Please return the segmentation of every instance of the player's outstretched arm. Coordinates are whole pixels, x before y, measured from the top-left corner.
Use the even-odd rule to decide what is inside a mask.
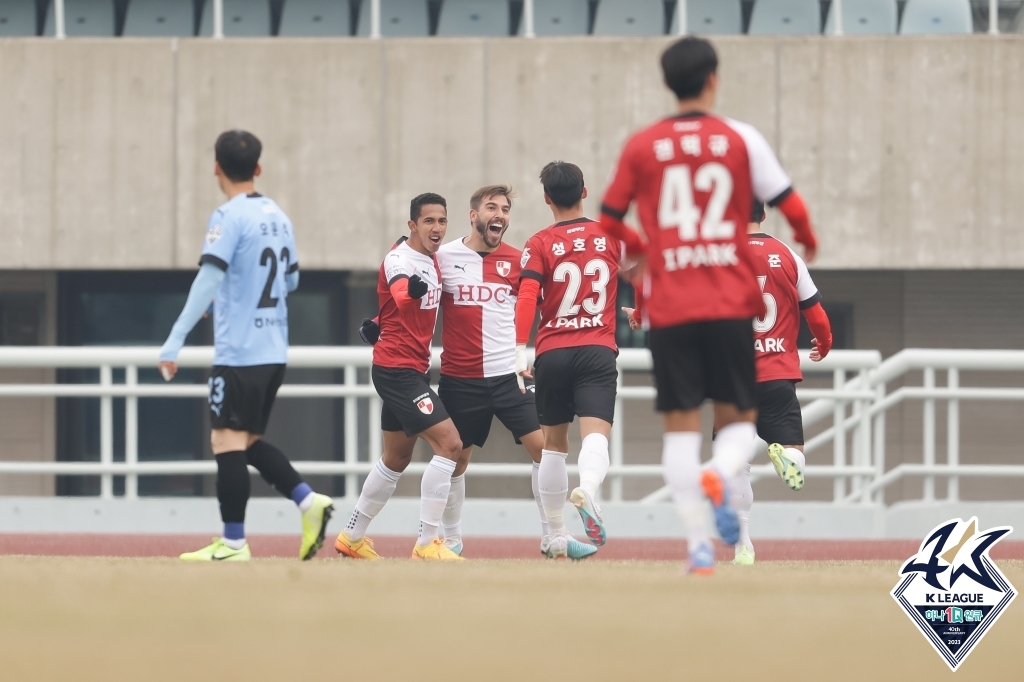
[[[801,196],[794,190],[790,190],[776,205],[794,231],[794,239],[804,247],[804,261],[811,262],[815,258],[818,244],[816,235],[811,224],[810,217],[805,203]]]
[[[173,378],[177,371],[176,358],[188,334],[206,313],[210,304],[225,276],[225,271],[212,263],[203,263],[192,285],[184,307],[160,351],[160,370],[166,382]]]
[[[515,312],[516,346],[516,370],[517,380],[521,391],[525,392],[525,383],[524,378],[533,378],[532,373],[528,365],[526,348],[535,319],[538,297],[540,293],[540,283],[532,277],[522,277],[520,284]]]
[[[298,289],[300,277],[298,269],[286,275],[286,283],[288,294],[293,292]]]
[[[427,285],[416,274],[411,277],[402,277],[392,282],[389,288],[391,294],[400,311],[413,309],[419,306],[419,300],[426,293]]]
[[[833,344],[830,322],[826,312],[820,302],[802,311],[805,318],[814,337],[812,341],[814,345],[810,354],[810,360],[817,362],[827,356]]]
[[[606,206],[602,206],[600,220],[601,228],[611,237],[624,243],[626,247],[626,259],[635,260],[643,256],[645,252],[645,244],[638,232],[625,224],[615,211]]]

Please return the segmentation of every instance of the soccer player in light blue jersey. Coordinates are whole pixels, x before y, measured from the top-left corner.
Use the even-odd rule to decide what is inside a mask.
[[[215,147],[215,173],[220,189],[229,198],[210,218],[198,273],[184,307],[160,353],[160,370],[168,382],[177,372],[176,359],[186,337],[214,301],[215,356],[209,386],[211,443],[217,466],[217,492],[224,529],[223,536],[201,550],[181,555],[183,561],[244,561],[252,558],[244,533],[245,510],[250,493],[248,465],[252,465],[270,485],[297,504],[302,514],[301,560],[311,559],[320,549],[333,508],[332,498],[315,493],[301,478],[281,451],[262,439],[274,401],[285,372],[288,344],[287,294],[297,288],[299,280],[297,253],[291,221],[274,201],[255,192],[254,178],[260,175],[261,142],[249,132],[234,130],[219,135]]]

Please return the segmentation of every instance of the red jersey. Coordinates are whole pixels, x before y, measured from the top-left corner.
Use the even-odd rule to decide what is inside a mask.
[[[442,246],[436,255],[442,279],[442,338],[441,373],[447,376],[461,378],[483,378],[515,374],[515,310],[521,268],[520,261],[522,252],[504,242],[492,253],[479,253],[470,249],[461,239]]]
[[[379,270],[377,290],[380,308],[379,318],[380,336],[373,348],[373,364],[384,368],[410,368],[426,374],[429,368],[431,357],[431,346],[436,320],[437,311],[441,298],[441,275],[434,258],[415,251],[402,239],[386,256]],[[398,279],[410,277],[417,274],[428,286],[428,292],[417,301],[418,307],[402,312],[390,293],[390,285]]]
[[[773,206],[791,192],[791,183],[763,136],[749,125],[699,112],[665,119],[634,135],[626,144],[603,202],[602,211],[620,221],[635,200],[639,219],[648,242],[647,272],[650,279],[650,292],[645,311],[651,328],[663,328],[692,322],[753,317],[764,312],[745,235],[754,197]]]
[[[606,235],[599,223],[586,218],[555,224],[537,233],[527,241],[521,258],[522,276],[540,281],[542,294],[540,327],[535,342],[537,354],[554,349],[590,345],[605,346],[615,350],[617,283],[621,249],[621,242]]]
[[[789,246],[767,234],[758,233],[748,235],[748,243],[752,252],[755,274],[761,291],[765,309],[763,316],[755,318],[753,324],[757,378],[758,382],[777,380],[802,381],[802,375],[797,347],[801,311],[819,303],[821,297],[812,280],[805,263]]]

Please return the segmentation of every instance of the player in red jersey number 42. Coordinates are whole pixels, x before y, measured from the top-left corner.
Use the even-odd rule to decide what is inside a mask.
[[[815,253],[816,241],[805,206],[763,136],[751,126],[712,114],[718,87],[718,58],[709,41],[688,36],[668,47],[660,58],[665,82],[678,98],[678,113],[634,134],[626,144],[603,201],[601,223],[608,234],[626,243],[627,257],[646,255],[644,323],[648,325],[657,394],[656,407],[664,416],[663,466],[665,478],[687,530],[690,573],[713,573],[714,554],[705,520],[704,496],[711,500],[720,537],[729,545],[738,542],[738,519],[730,504],[727,485],[754,456],[757,397],[752,320],[765,312],[745,229],[755,198],[780,209],[789,221],[809,260]],[[699,408],[706,398],[715,401],[716,423],[721,424],[710,465],[702,470],[700,456],[702,438]],[[621,221],[634,201],[646,242]]]

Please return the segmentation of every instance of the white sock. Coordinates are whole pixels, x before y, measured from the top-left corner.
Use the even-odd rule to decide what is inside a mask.
[[[421,482],[421,497],[420,530],[417,544],[421,546],[429,544],[437,539],[440,522],[444,512],[451,485],[451,479],[456,465],[455,461],[440,456],[434,455],[424,473]]]
[[[801,471],[805,468],[806,464],[805,454],[798,449],[790,447],[785,449],[786,454],[797,463],[801,470]]]
[[[754,549],[749,533],[749,521],[753,500],[753,492],[750,477],[750,464],[745,465],[740,472],[730,483],[729,490],[730,505],[735,509],[740,524],[740,535],[736,548],[738,552],[741,546],[746,546],[752,553]]]
[[[599,499],[600,488],[608,472],[610,462],[609,457],[609,447],[608,440],[603,434],[593,433],[583,439],[578,462],[580,481],[580,486],[590,494],[593,499]]]
[[[466,495],[465,480],[465,473],[457,477],[451,477],[450,488],[444,512],[441,519],[445,538],[461,538],[461,526],[462,510]]]
[[[713,456],[711,464],[721,475],[725,481],[729,481],[738,475],[742,467],[751,462],[756,452],[756,426],[750,422],[734,422],[721,429],[717,434],[712,447]]]
[[[304,513],[310,509],[315,496],[315,492],[309,492],[298,505],[300,511]]]
[[[566,532],[563,516],[568,494],[568,477],[566,463],[567,454],[549,450],[542,450],[542,458],[539,466],[538,477],[538,486],[543,510],[548,521],[550,534]]]
[[[247,543],[246,539],[244,538],[233,540],[225,538],[221,538],[223,543],[230,548],[234,550],[241,550]]]
[[[549,525],[544,511],[538,482],[540,465],[536,461],[533,465],[531,479],[533,494],[538,508],[542,529],[542,537],[547,537],[550,533]]]
[[[386,504],[395,491],[401,473],[393,471],[386,467],[382,460],[378,460],[363,484],[362,490],[346,528],[346,532],[353,541],[357,541],[363,538],[370,523]]]
[[[663,435],[663,472],[666,483],[670,488],[679,514],[687,533],[688,546],[691,553],[704,543],[710,545],[711,539],[707,516],[707,505],[700,481],[701,471],[700,452],[702,440],[702,434],[698,432],[670,432]]]

